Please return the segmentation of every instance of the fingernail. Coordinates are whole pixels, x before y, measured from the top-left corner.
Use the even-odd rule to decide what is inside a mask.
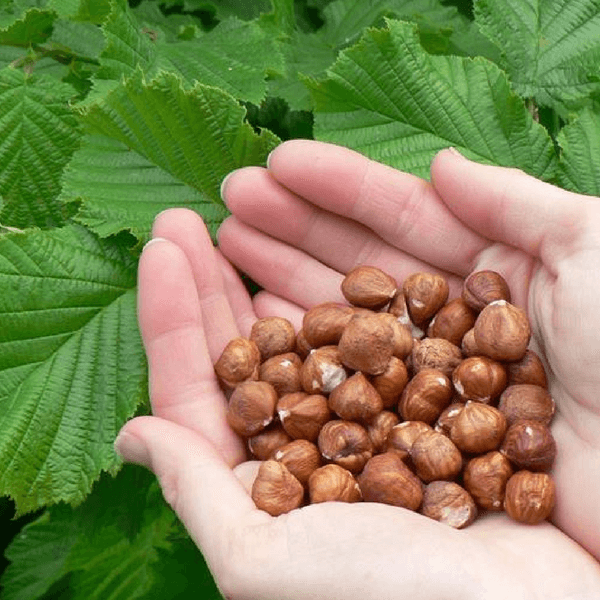
[[[231,177],[237,170],[237,169],[233,171],[232,171],[225,176],[221,183],[220,190],[220,195],[224,202],[225,200],[226,186],[228,181]]]
[[[448,151],[455,155],[456,156],[461,158],[465,158],[464,155],[459,152],[456,148],[451,146],[452,147],[448,147]]]
[[[270,162],[272,155],[274,151],[273,149],[268,155],[266,161],[266,165],[267,169],[270,169]]]
[[[126,462],[140,465],[148,467],[150,466],[150,456],[146,445],[142,440],[125,431],[121,431],[115,440],[114,445],[115,452]]]
[[[144,250],[154,243],[161,242],[170,241],[165,238],[159,237],[153,237],[144,245],[143,250]]]

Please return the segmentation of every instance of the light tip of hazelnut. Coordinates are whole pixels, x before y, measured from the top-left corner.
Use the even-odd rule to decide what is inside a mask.
[[[496,300],[489,303],[488,306],[503,306],[509,303],[507,301],[503,299],[498,299],[500,300]]]

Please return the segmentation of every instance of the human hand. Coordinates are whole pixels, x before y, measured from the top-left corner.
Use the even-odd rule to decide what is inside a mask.
[[[222,253],[266,289],[251,301],[230,265],[212,247],[200,220],[186,210],[169,210],[158,217],[152,234],[162,239],[144,249],[139,272],[139,320],[149,363],[153,416],[131,420],[116,444],[125,459],[149,466],[158,476],[164,492],[204,554],[221,590],[230,598],[388,598],[459,599],[492,598],[594,598],[600,593],[600,569],[584,548],[600,557],[600,515],[596,510],[600,493],[599,400],[594,393],[600,383],[597,301],[600,285],[592,275],[600,262],[600,205],[598,201],[559,190],[516,171],[478,165],[444,150],[432,164],[432,184],[378,164],[340,147],[296,140],[282,145],[271,156],[269,169],[249,168],[235,172],[224,185],[224,197],[234,216],[223,223],[219,238]],[[514,302],[529,310],[537,351],[548,359],[550,388],[558,408],[553,427],[559,451],[553,474],[558,496],[553,522],[531,527],[512,522],[504,514],[487,514],[461,532],[406,510],[371,503],[311,505],[275,519],[255,508],[247,492],[257,465],[246,460],[244,448],[225,423],[225,403],[211,366],[230,337],[248,334],[254,318],[271,314],[286,316],[298,326],[306,307],[338,297],[342,274],[360,262],[379,266],[400,280],[417,269],[444,272],[456,296],[462,279],[474,269],[492,268],[503,273],[512,288]]]

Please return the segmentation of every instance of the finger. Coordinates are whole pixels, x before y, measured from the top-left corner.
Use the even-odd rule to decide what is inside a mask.
[[[226,421],[226,402],[217,382],[204,334],[199,300],[190,264],[182,250],[170,241],[157,238],[143,250],[138,269],[138,318],[148,361],[150,394],[154,414],[158,416],[186,426],[206,436],[222,454],[228,464],[236,464],[245,458],[245,451],[241,441],[229,427]]]
[[[589,200],[536,179],[519,170],[479,164],[463,157],[455,151],[447,149],[438,153],[431,166],[432,183],[449,208],[464,223],[489,238],[518,248],[550,264],[557,263],[590,220],[586,215],[589,205]]]
[[[467,274],[475,256],[488,244],[486,240],[463,224],[444,204],[433,187],[422,179],[373,161],[353,151],[334,145],[305,140],[294,140],[283,143],[272,152],[269,161],[269,174],[289,190],[325,211],[356,221],[368,227],[387,243],[432,266],[463,276]],[[227,182],[226,193],[230,190],[242,173],[239,172]],[[268,194],[266,202],[272,201]]]
[[[293,324],[297,333],[301,329],[305,310],[297,305],[264,290],[254,295],[253,302],[257,317],[263,317],[275,315],[285,317]]]
[[[153,227],[153,235],[171,240],[183,250],[191,266],[199,299],[205,335],[212,360],[216,361],[226,344],[233,338],[240,334],[224,283],[218,256],[208,232],[200,216],[192,210],[181,208],[174,208],[160,213],[155,220]],[[242,286],[236,289],[242,298],[238,303],[251,302]]]

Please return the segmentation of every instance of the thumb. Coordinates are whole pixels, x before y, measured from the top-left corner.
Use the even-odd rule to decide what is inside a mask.
[[[440,151],[432,161],[431,172],[432,184],[445,203],[459,219],[474,230],[492,240],[513,246],[541,259],[545,263],[555,262],[582,232],[589,219],[590,198],[567,191],[537,179],[517,169],[480,164],[467,159],[452,148]]]

